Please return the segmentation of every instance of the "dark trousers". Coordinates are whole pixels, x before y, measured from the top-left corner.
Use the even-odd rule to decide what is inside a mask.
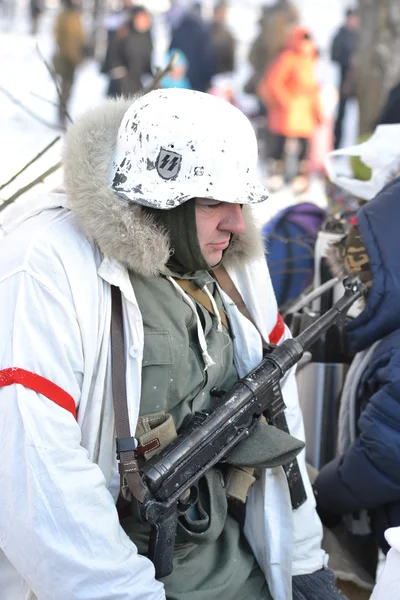
[[[288,137],[281,135],[271,135],[270,146],[270,158],[277,160],[284,160],[285,156],[285,144]],[[309,138],[297,138],[299,146],[299,152],[297,157],[299,161],[303,160],[307,158],[308,146]]]
[[[334,130],[334,147],[335,149],[339,148],[342,136],[342,131],[343,121],[345,113],[347,101],[349,97],[340,92],[338,110]]]

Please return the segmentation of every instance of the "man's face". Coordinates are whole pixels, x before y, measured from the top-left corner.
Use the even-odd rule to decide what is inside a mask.
[[[226,20],[227,11],[225,6],[221,6],[217,8],[214,13],[214,21],[218,22],[219,23],[224,23]]]
[[[354,15],[350,15],[347,20],[347,25],[349,29],[353,30],[357,30],[359,27],[359,18],[358,14],[352,14]]]
[[[221,202],[202,198],[198,198],[195,205],[197,232],[201,251],[204,258],[212,268],[222,260],[223,252],[229,245],[232,234],[243,234],[246,228],[241,205]]]
[[[135,15],[134,20],[134,25],[137,31],[141,33],[145,33],[150,30],[151,24],[151,18],[150,14],[144,11],[141,11]]]

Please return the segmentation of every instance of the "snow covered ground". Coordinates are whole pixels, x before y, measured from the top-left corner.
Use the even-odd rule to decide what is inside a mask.
[[[63,133],[57,126],[57,114],[55,105],[57,94],[53,81],[35,46],[37,45],[45,59],[49,61],[53,51],[52,26],[56,11],[55,7],[47,10],[40,25],[40,29],[36,38],[28,34],[29,24],[26,6],[20,1],[13,30],[7,30],[3,19],[3,27],[0,31],[0,124],[1,138],[0,161],[0,186],[27,163],[55,138]],[[88,61],[79,72],[71,105],[71,113],[75,116],[88,107],[100,103],[103,97],[106,83],[104,77],[99,75],[97,65],[92,61]],[[61,143],[59,141],[47,154],[40,159],[12,184],[0,192],[0,199],[4,200],[60,160]],[[61,171],[46,179],[45,187],[51,187],[60,180]],[[23,107],[12,101],[8,94],[12,95]],[[25,108],[32,112],[36,118],[26,112]],[[32,192],[33,196],[38,192],[37,188]]]
[[[0,0],[0,129],[1,135],[0,158],[0,202],[5,200],[60,160],[62,140],[58,141],[50,151],[37,161],[12,183],[2,189],[2,185],[62,132],[57,127],[55,103],[57,95],[54,83],[37,49],[48,62],[51,58],[54,48],[52,33],[53,22],[58,9],[55,0],[48,0],[47,9],[41,20],[36,38],[29,34],[29,15],[26,0]],[[311,30],[321,50],[319,77],[323,85],[332,86],[336,85],[337,75],[335,69],[326,56],[333,33],[341,22],[345,4],[344,0],[297,0],[303,21]],[[237,84],[238,90],[248,74],[248,67],[245,59],[248,47],[257,32],[258,4],[256,0],[232,0],[229,18],[230,26],[239,40]],[[102,102],[107,84],[105,77],[99,73],[98,61],[88,60],[80,68],[74,88],[70,111],[73,119],[84,110]],[[259,213],[260,220],[265,220],[282,207],[295,201],[287,189],[272,196]],[[159,17],[156,21],[157,37],[155,57],[156,63],[160,61],[167,41],[163,22]],[[33,197],[43,189],[48,189],[60,182],[63,173],[59,170],[27,194]],[[348,144],[354,141],[356,113],[354,109],[349,114],[345,128]],[[319,204],[323,204],[324,199],[320,183],[314,180],[308,197]],[[4,13],[5,2],[14,2],[14,16],[12,23]],[[251,102],[248,97],[241,97],[242,103]]]

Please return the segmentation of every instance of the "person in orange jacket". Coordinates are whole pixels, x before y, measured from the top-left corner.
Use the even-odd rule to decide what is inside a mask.
[[[289,37],[286,47],[266,71],[257,89],[258,95],[265,104],[268,111],[268,127],[273,136],[273,141],[270,155],[273,162],[271,171],[272,177],[269,186],[272,190],[283,183],[286,139],[297,139],[298,151],[297,155],[298,163],[297,176],[293,182],[293,191],[298,192],[304,191],[307,187],[307,158],[309,141],[322,117],[319,88],[315,73],[315,68],[318,57],[317,48],[307,29],[299,25],[293,31]]]

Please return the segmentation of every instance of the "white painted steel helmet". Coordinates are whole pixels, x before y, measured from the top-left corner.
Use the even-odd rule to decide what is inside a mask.
[[[125,113],[118,131],[117,141],[109,177],[109,185],[121,197],[139,204],[161,209],[171,209],[194,197],[209,198],[224,202],[245,204],[258,203],[268,198],[268,191],[258,180],[257,167],[257,143],[254,131],[247,117],[239,110],[227,102],[208,94],[190,90],[172,88],[153,91],[136,99]]]

